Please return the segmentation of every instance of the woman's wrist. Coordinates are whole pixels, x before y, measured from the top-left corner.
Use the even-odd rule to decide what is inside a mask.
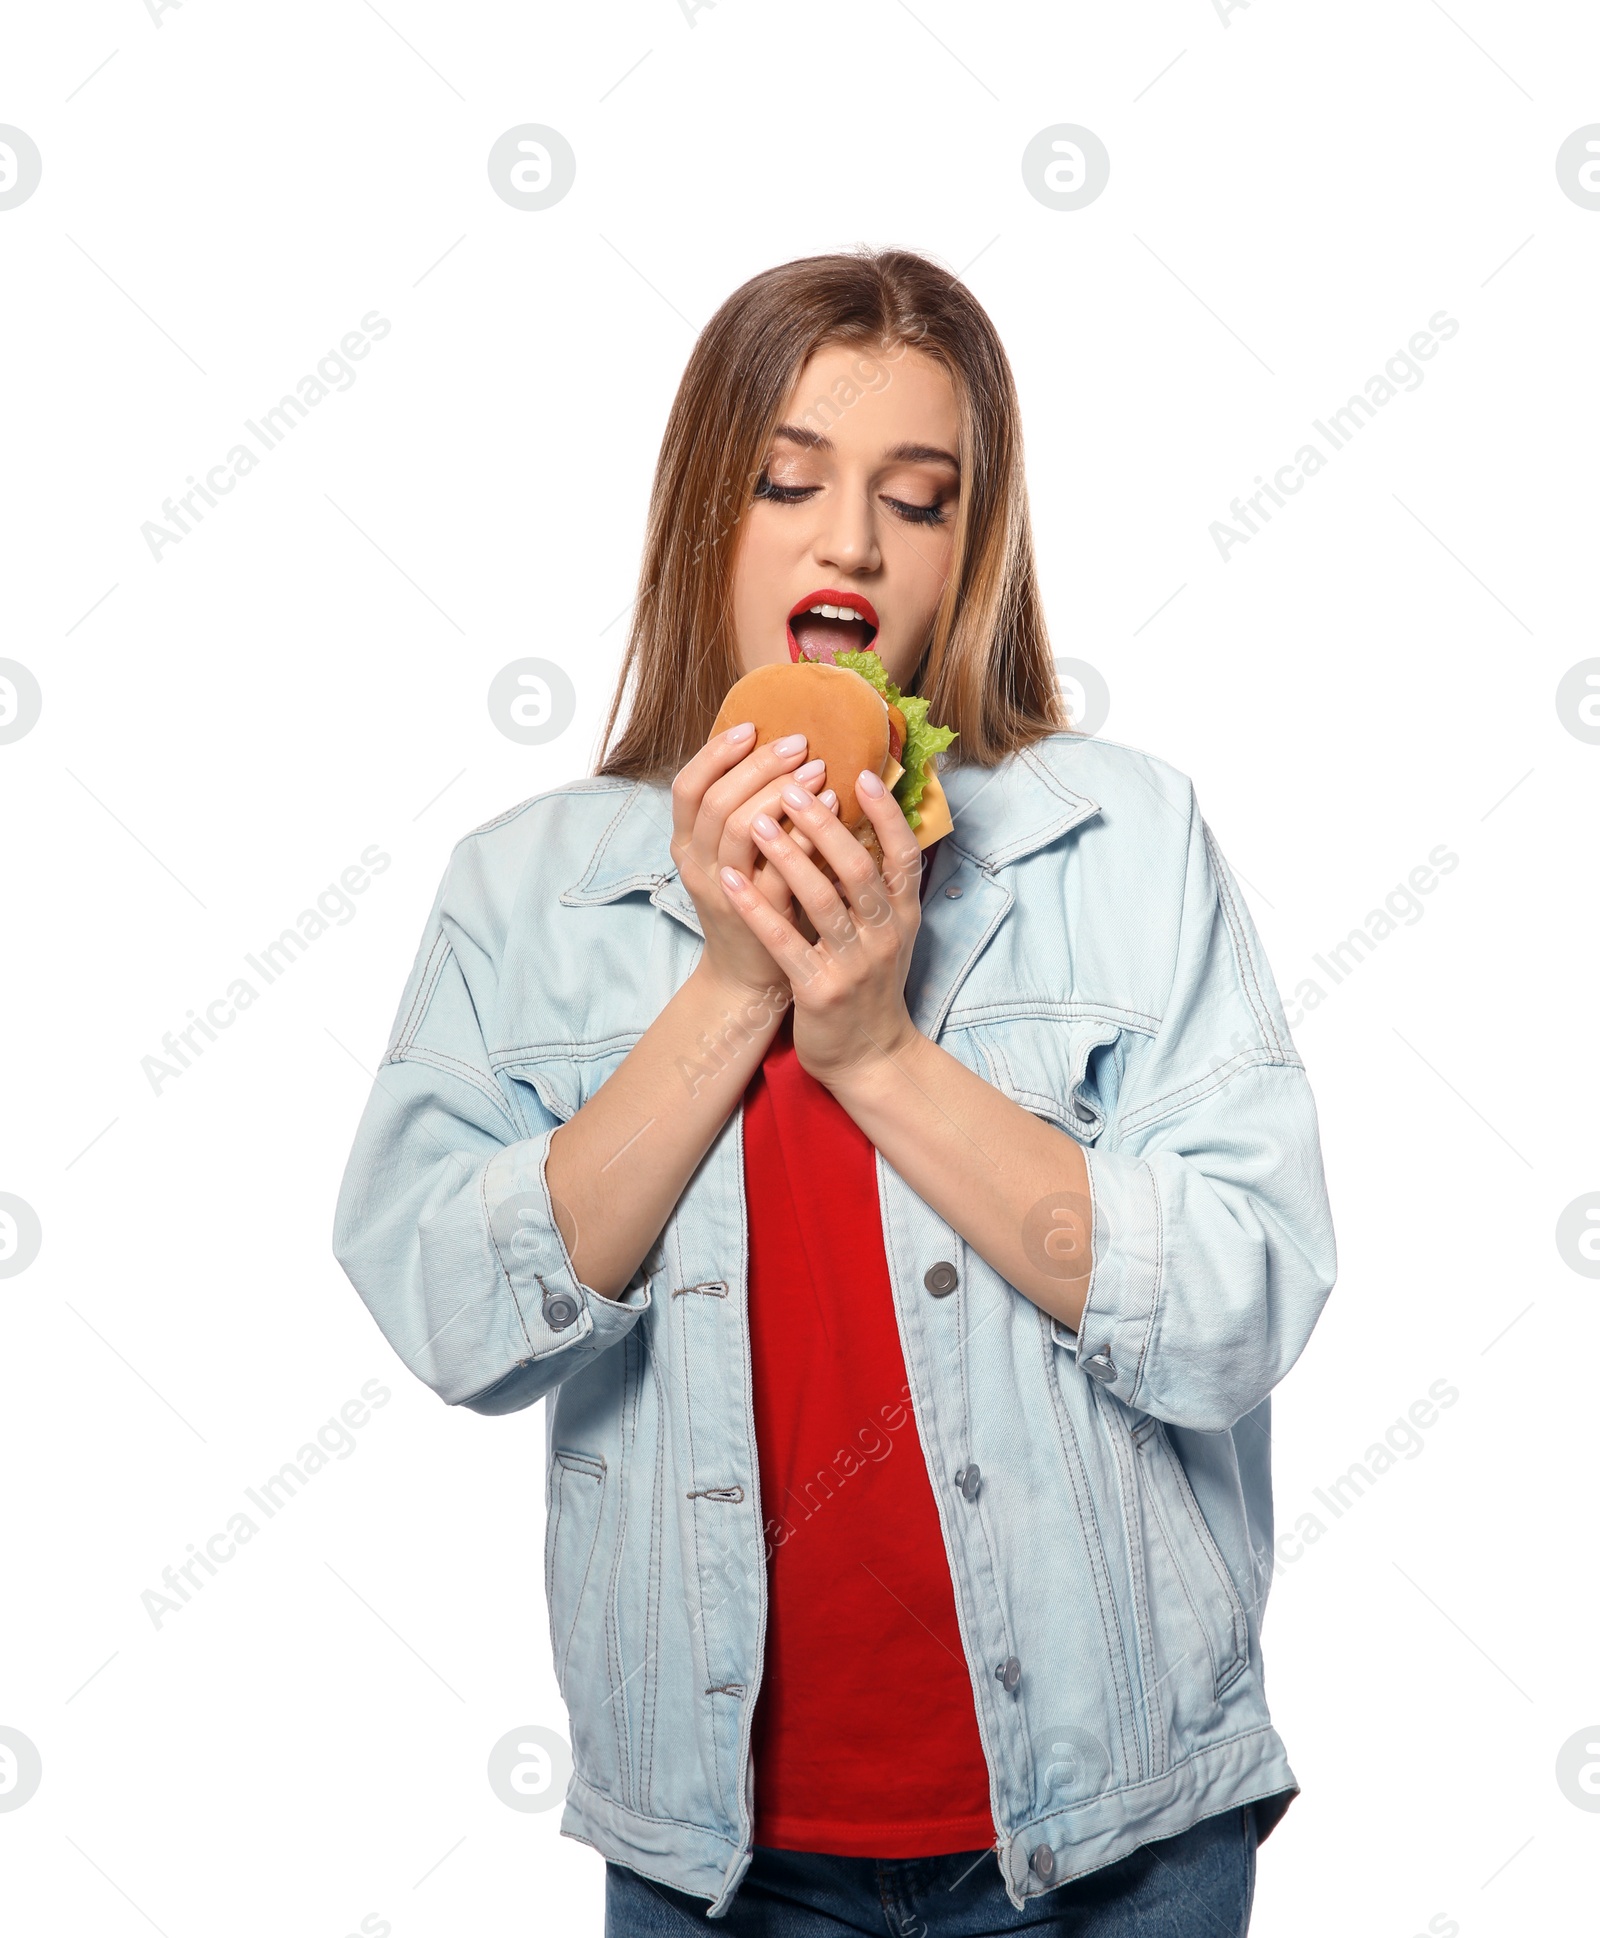
[[[738,1023],[752,1031],[769,1030],[775,1032],[792,1001],[792,995],[786,979],[774,968],[772,978],[763,984],[752,983],[724,973],[703,956],[684,985],[726,1019],[730,1027]]]
[[[881,1099],[885,1085],[916,1081],[915,1070],[932,1044],[905,1011],[892,1029],[866,1035],[861,1055],[850,1064],[834,1072],[813,1072],[851,1117],[874,1100]]]

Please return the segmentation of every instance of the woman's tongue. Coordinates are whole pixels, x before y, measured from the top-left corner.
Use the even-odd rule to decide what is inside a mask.
[[[859,651],[865,649],[872,635],[865,621],[858,618],[849,620],[832,619],[811,613],[803,613],[789,623],[798,646],[800,659],[832,663],[839,651]]]

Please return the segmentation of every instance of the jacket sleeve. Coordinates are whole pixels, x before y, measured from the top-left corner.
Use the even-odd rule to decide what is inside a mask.
[[[1124,1067],[1113,1137],[1086,1149],[1093,1215],[1092,1273],[1075,1347],[1078,1366],[1128,1405],[1180,1427],[1223,1432],[1258,1405],[1296,1362],[1336,1280],[1336,1254],[1314,1100],[1254,924],[1190,788],[1188,833],[1174,976],[1155,1037],[1134,1039]]]
[[[578,1281],[552,1207],[544,1169],[558,1121],[524,1085],[513,1100],[492,1068],[479,1019],[480,1005],[493,1000],[494,952],[472,934],[493,927],[461,882],[471,871],[458,848],[440,890],[355,1138],[338,1195],[333,1234],[334,1254],[387,1339],[411,1370],[448,1403],[491,1414],[528,1407],[628,1333],[651,1303],[650,1259],[615,1300]]]

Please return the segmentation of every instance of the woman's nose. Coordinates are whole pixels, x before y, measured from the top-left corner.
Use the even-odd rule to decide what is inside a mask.
[[[876,524],[869,496],[864,488],[834,494],[827,504],[814,550],[819,564],[834,565],[846,571],[872,571],[880,562]]]

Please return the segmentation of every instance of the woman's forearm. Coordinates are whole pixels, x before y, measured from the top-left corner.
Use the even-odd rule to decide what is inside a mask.
[[[699,965],[600,1089],[552,1138],[545,1173],[563,1238],[580,1283],[610,1298],[624,1289],[660,1233],[699,1162],[738,1101],[776,1032],[790,999],[787,985],[777,976],[767,993],[721,983]]]
[[[896,1051],[873,1059],[830,1086],[836,1099],[904,1181],[1016,1289],[1071,1329],[1078,1330],[1092,1267],[1089,1181],[1083,1149],[1072,1137],[1025,1110],[920,1032],[912,1032]]]

